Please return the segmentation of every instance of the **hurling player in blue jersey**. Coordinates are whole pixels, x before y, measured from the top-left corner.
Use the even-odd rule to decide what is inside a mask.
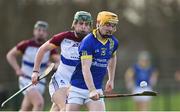
[[[150,54],[146,51],[142,51],[138,56],[137,63],[132,66],[132,67],[127,69],[125,76],[126,83],[127,87],[131,92],[136,93],[142,92],[145,91],[151,91],[153,86],[156,84],[157,80],[158,73],[156,69],[152,66],[150,58]],[[147,111],[149,106],[149,102],[151,98],[150,96],[135,96],[137,97],[133,97],[136,104],[136,110],[140,110]],[[141,87],[140,84],[143,81],[147,82],[147,86],[145,87]]]
[[[80,59],[79,63],[78,63],[74,72],[71,79],[71,86],[69,89],[69,94],[67,104],[67,111],[77,111],[79,110],[81,105],[86,105],[89,111],[104,111],[105,107],[104,100],[99,98],[102,93],[103,95],[102,86],[104,76],[108,73],[109,79],[106,84],[105,89],[105,91],[110,92],[114,87],[114,80],[116,64],[116,51],[118,47],[118,41],[113,34],[116,30],[116,27],[118,23],[118,16],[115,14],[111,12],[105,11],[101,11],[103,12],[98,13],[97,20],[96,29],[91,33],[86,36],[82,41],[79,47]]]

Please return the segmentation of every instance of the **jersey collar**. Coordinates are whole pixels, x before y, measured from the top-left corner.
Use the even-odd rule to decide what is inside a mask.
[[[92,33],[93,33],[94,37],[98,39],[97,40],[103,44],[104,45],[108,42],[109,38],[105,38],[99,37],[97,35],[97,29],[94,29]]]

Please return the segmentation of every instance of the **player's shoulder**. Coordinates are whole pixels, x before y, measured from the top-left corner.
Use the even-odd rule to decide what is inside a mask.
[[[153,71],[157,71],[157,68],[154,66],[152,65],[149,67],[150,71],[155,72]]]
[[[73,37],[74,36],[74,32],[72,31],[64,31],[59,33],[58,33],[53,36],[56,37],[60,37],[58,38],[66,37],[70,37],[68,36]]]
[[[90,33],[84,37],[81,43],[81,46],[93,46],[94,44],[93,35],[94,34]]]
[[[113,35],[112,35],[111,39],[117,43],[119,43],[118,39]]]
[[[16,48],[22,52],[24,52],[26,49],[27,48],[30,46],[36,46],[35,43],[36,42],[32,39],[27,39],[29,40],[23,40],[19,42],[16,46]]]
[[[75,35],[74,31],[65,31],[63,32],[62,32],[53,36],[53,39],[56,40],[61,41],[65,39],[73,40],[74,41],[79,42],[83,39],[81,38],[77,38]]]
[[[85,41],[92,41],[94,39],[94,35],[91,33],[87,34],[83,39]]]
[[[28,45],[34,41],[31,39],[25,39],[27,40],[23,40],[18,43],[18,45]]]

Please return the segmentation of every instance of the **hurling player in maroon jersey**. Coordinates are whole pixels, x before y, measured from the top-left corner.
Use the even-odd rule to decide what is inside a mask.
[[[42,62],[42,58],[46,52],[53,49],[60,48],[61,51],[60,56],[60,64],[56,72],[52,77],[49,86],[49,92],[51,96],[52,102],[54,103],[52,109],[51,107],[51,111],[57,111],[57,106],[60,111],[64,111],[67,97],[68,88],[70,84],[70,80],[79,59],[78,47],[82,39],[91,31],[92,23],[92,18],[90,13],[88,12],[83,11],[79,11],[75,13],[74,18],[72,25],[72,30],[68,31],[61,32],[53,36],[51,39],[41,46],[39,50],[35,59],[34,71],[39,71],[40,65]],[[37,83],[37,79],[39,74],[35,72],[32,75],[32,81],[35,85]]]
[[[19,78],[19,85],[20,89],[21,89],[30,83],[31,83],[31,76],[33,71],[34,61],[36,54],[40,46],[45,42],[46,42],[48,35],[48,23],[44,21],[37,21],[35,25],[34,24],[33,37],[30,39],[24,40],[20,42],[8,52],[7,56],[7,60],[14,70],[16,74]],[[44,98],[43,100],[42,94],[44,93],[46,80],[44,79],[43,79],[36,85],[30,87],[25,91],[23,92],[24,96],[21,106],[20,110],[23,111],[42,111],[44,106]],[[50,57],[52,57],[52,59],[58,63],[59,63],[59,56],[56,50],[52,50],[52,51],[47,52],[42,60],[42,64],[40,66],[40,70],[37,72],[41,73],[46,69],[47,65],[49,62]],[[18,65],[17,58],[20,56],[22,56],[21,65],[21,67],[19,63]]]

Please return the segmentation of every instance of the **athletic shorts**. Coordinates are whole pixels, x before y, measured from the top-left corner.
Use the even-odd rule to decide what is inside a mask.
[[[71,86],[70,85],[70,83],[71,77],[75,69],[75,67],[73,66],[68,66],[62,63],[61,63],[58,68],[58,69],[54,74],[51,79],[50,83],[49,84],[49,93],[52,99],[53,94],[60,88],[67,87]]]
[[[89,90],[85,89],[78,88],[73,86],[70,86],[69,91],[67,102],[68,104],[75,103],[73,104],[78,104],[82,105],[87,103],[91,101],[93,101],[93,100],[89,98]],[[98,89],[97,91],[101,94],[103,94],[103,93],[102,89]],[[104,99],[102,98],[98,99],[100,100],[96,100],[101,102],[104,103]]]
[[[44,93],[45,89],[46,80],[45,79],[41,79],[43,80],[39,81],[39,83],[35,85],[33,85],[26,89],[23,93],[24,95],[29,91],[33,89],[34,89],[38,90],[42,95]],[[32,77],[28,76],[24,75],[25,76],[20,76],[19,79],[19,88],[21,89],[28,85],[28,84],[32,83],[31,78]]]
[[[132,98],[136,101],[147,101],[151,100],[152,97],[150,96],[135,96]],[[133,93],[139,93],[145,91],[152,91],[152,88],[148,87],[143,88],[139,87],[136,87],[133,91]]]

